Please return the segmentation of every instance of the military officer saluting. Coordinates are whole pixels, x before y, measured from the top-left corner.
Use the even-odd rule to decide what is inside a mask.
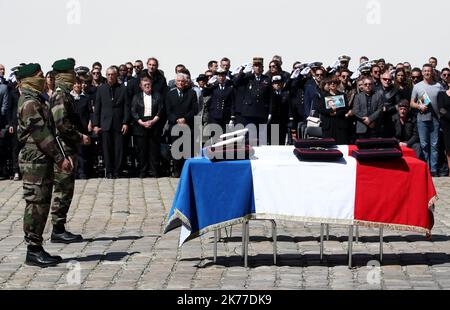
[[[212,85],[203,89],[203,96],[210,96],[210,100],[206,104],[207,109],[208,113],[208,124],[217,124],[222,127],[222,130],[225,131],[225,126],[229,123],[231,115],[231,111],[233,104],[234,99],[234,95],[233,86],[231,81],[227,80],[227,71],[221,68],[216,71],[217,82]]]
[[[251,124],[256,125],[259,133],[259,125],[266,124],[270,121],[269,111],[271,91],[271,82],[269,77],[263,74],[263,58],[255,57],[253,59],[253,63],[252,67],[242,68],[239,74],[235,75],[234,82],[235,87],[242,87],[242,97],[241,110],[244,126]]]
[[[62,261],[60,256],[52,256],[43,249],[42,244],[43,240],[42,236],[49,213],[53,182],[53,165],[56,163],[59,170],[68,172],[74,169],[70,159],[65,158],[60,150],[50,127],[50,111],[41,94],[44,90],[45,80],[39,64],[31,63],[20,67],[16,73],[21,93],[18,104],[18,139],[24,145],[19,154],[19,165],[23,178],[23,184],[24,198],[26,202],[23,225],[27,246],[26,264],[44,267],[55,265]]]
[[[70,157],[73,163],[77,162],[76,158],[77,150],[80,144],[86,145],[90,144],[90,138],[86,135],[82,134],[81,121],[75,109],[73,98],[70,93],[76,80],[76,74],[74,70],[75,62],[73,59],[62,59],[54,62],[52,66],[55,76],[55,83],[56,89],[49,101],[56,136],[61,139],[66,155]],[[76,168],[69,172],[61,171],[55,164],[54,171],[54,184],[50,214],[51,213],[53,228],[51,236],[51,242],[56,243],[69,243],[82,241],[82,236],[66,231],[65,226],[68,212],[73,198],[75,182],[75,174]]]

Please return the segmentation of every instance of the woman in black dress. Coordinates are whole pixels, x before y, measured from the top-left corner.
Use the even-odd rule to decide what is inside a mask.
[[[412,86],[408,81],[406,71],[402,68],[395,70],[395,73],[394,84],[397,89],[400,96],[400,99],[406,99],[409,101],[411,100]]]
[[[337,144],[344,145],[349,143],[349,130],[350,122],[347,116],[349,111],[349,108],[345,94],[337,90],[339,83],[338,77],[333,77],[327,82],[329,83],[328,90],[323,93],[318,105],[318,109],[322,123],[323,136],[326,138],[334,138]]]

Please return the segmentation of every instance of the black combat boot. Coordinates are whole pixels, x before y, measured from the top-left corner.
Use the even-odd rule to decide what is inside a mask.
[[[65,230],[65,229],[64,225],[55,225],[54,224],[53,229],[51,236],[51,242],[54,243],[64,243],[66,244],[71,243],[75,243],[83,241],[83,239],[81,235],[73,234],[70,232]]]
[[[25,264],[33,266],[37,266],[43,268],[52,266],[56,266],[58,264],[62,262],[62,258],[59,256],[53,256],[44,250],[42,246],[37,246],[29,245],[27,248],[27,252]]]

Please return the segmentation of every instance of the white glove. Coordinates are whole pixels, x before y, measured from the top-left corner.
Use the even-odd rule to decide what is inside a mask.
[[[231,126],[235,125],[234,124],[234,120],[232,119],[230,120],[228,125]]]
[[[340,65],[340,61],[338,60],[337,60],[330,66],[331,68],[336,70],[339,66]]]
[[[309,74],[311,70],[311,68],[309,67],[305,67],[301,72],[301,74],[305,76]]]
[[[247,64],[245,67],[243,72],[245,73],[249,73],[252,72],[253,69],[251,64]]]
[[[272,115],[270,113],[268,116],[268,122],[272,121],[271,120]]]
[[[215,75],[213,76],[209,79],[208,84],[213,85],[217,80],[217,76]]]
[[[239,66],[232,71],[231,74],[231,75],[235,76],[233,75],[236,75],[240,73],[240,71],[245,67],[241,65],[242,66]]]
[[[296,79],[300,74],[301,70],[298,68],[294,70],[293,73],[292,73],[290,78],[292,79]]]
[[[361,74],[362,73],[358,70],[354,72],[350,78],[353,80],[358,79]]]

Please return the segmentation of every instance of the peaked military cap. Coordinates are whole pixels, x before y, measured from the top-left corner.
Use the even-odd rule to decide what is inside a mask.
[[[352,59],[351,58],[350,56],[343,55],[341,56],[337,59],[341,62],[348,62]]]
[[[272,77],[272,83],[282,83],[283,81],[282,76],[278,75],[276,75]]]
[[[314,69],[321,68],[323,64],[322,62],[313,62],[314,63],[310,63],[308,66],[311,68],[309,69]]]
[[[261,57],[254,57],[253,60],[253,65],[263,65],[263,63],[264,59]]]
[[[227,71],[222,68],[218,68],[216,72],[217,75],[220,75],[218,74],[222,75],[226,75],[227,73]]]
[[[85,75],[89,73],[90,71],[88,67],[82,66],[78,66],[80,67],[75,68],[75,72],[79,75]]]
[[[306,63],[302,63],[304,64],[297,64],[295,67],[295,69],[299,69],[302,70],[306,68],[307,66],[308,68],[308,64]]]
[[[73,70],[74,70],[75,62],[73,58],[69,58],[67,59],[63,59],[55,61],[52,66],[53,70],[57,72],[67,72]]]
[[[206,81],[204,82],[208,81],[208,77],[204,74],[200,74],[197,78],[196,80],[197,82],[202,81]]]

